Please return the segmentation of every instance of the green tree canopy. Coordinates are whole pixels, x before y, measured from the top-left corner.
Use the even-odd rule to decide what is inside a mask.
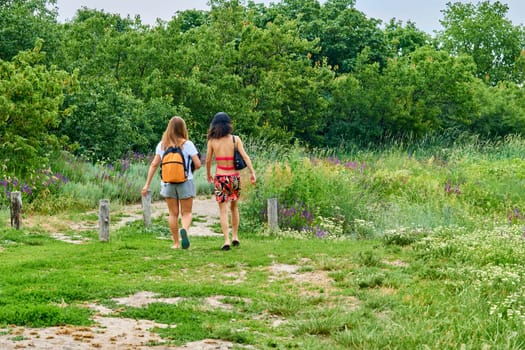
[[[44,47],[50,59],[59,53],[60,39],[56,21],[57,13],[53,5],[56,4],[56,0],[1,0],[0,5],[0,59],[9,61],[21,51],[33,49],[38,39],[42,39]]]
[[[522,26],[514,26],[510,20],[506,17],[509,6],[499,1],[481,1],[476,5],[461,2],[449,3],[444,11],[444,18],[440,21],[444,29],[441,33],[439,39],[444,49],[456,55],[467,54],[473,58],[477,68],[476,75],[490,84],[494,85],[501,81],[512,81],[518,83],[523,83],[523,59],[522,55],[525,48],[525,32]]]
[[[43,64],[44,54],[40,52],[41,44],[32,51],[23,51],[14,57],[12,61],[0,61],[0,156],[3,169],[7,174],[30,175],[32,171],[40,169],[47,165],[47,159],[63,146],[62,140],[53,133],[64,118],[69,115],[71,111],[63,108],[64,94],[75,86],[75,77],[53,66],[48,68]]]

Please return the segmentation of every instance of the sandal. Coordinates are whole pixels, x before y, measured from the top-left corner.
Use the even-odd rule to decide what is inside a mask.
[[[188,238],[186,230],[183,227],[181,230],[180,228],[181,243],[182,249],[185,249],[189,248],[190,244],[190,242]]]
[[[224,251],[229,251],[230,249],[230,245],[226,244],[222,246],[221,250]]]
[[[240,246],[240,242],[237,240],[233,240],[232,244],[234,247],[238,247]]]

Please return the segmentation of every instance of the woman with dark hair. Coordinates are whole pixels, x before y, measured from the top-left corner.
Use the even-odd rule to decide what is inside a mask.
[[[215,195],[219,206],[221,227],[224,237],[224,244],[221,249],[226,250],[230,250],[228,207],[228,203],[231,211],[232,246],[239,246],[238,230],[240,217],[239,218],[238,200],[240,195],[241,185],[239,170],[236,170],[234,166],[234,148],[237,148],[246,162],[247,167],[250,171],[250,180],[253,185],[256,181],[256,175],[250,159],[243,147],[243,143],[239,137],[232,134],[233,129],[231,123],[230,118],[225,112],[219,112],[214,117],[209,127],[207,139],[206,169],[208,182],[213,183],[215,187]],[[212,176],[211,167],[214,158],[216,165],[215,176]]]
[[[140,193],[145,197],[148,191],[153,177],[160,164],[165,151],[170,147],[179,147],[182,151],[183,157],[187,162],[187,178],[186,182],[174,184],[161,182],[161,189],[160,193],[166,200],[169,213],[168,222],[174,243],[172,249],[178,249],[181,245],[183,249],[189,248],[190,244],[187,234],[192,221],[192,211],[193,199],[196,195],[192,169],[195,170],[201,168],[201,162],[196,148],[192,141],[188,140],[188,134],[185,121],[180,117],[175,116],[171,118],[156,149],[155,155],[150,165],[145,185]],[[179,233],[179,222],[178,224],[179,212],[181,216],[182,227]]]

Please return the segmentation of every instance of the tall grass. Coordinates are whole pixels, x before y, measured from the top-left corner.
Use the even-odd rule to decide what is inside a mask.
[[[525,141],[517,136],[491,142],[471,137],[459,137],[451,143],[450,139],[435,137],[410,144],[402,142],[389,144],[389,148],[358,151],[353,149],[351,155],[324,150],[314,150],[309,153],[297,145],[289,150],[278,149],[273,153],[280,155],[259,170],[259,184],[248,193],[248,199],[242,208],[252,221],[246,228],[264,227],[266,220],[266,199],[273,197],[278,198],[281,228],[303,233],[305,237],[359,237],[382,234],[400,228],[412,230],[431,230],[444,226],[475,227],[480,221],[492,226],[504,223],[522,224],[525,219],[525,192],[521,190],[525,179],[525,164],[520,157],[525,149]]]
[[[266,202],[268,198],[278,197],[281,228],[306,237],[365,237],[382,234],[400,228],[411,230],[430,230],[443,226],[471,226],[483,221],[490,225],[505,223],[521,224],[525,219],[525,192],[521,190],[525,179],[525,165],[521,158],[525,148],[525,141],[518,136],[490,142],[459,134],[456,138],[432,135],[417,142],[393,141],[381,148],[359,149],[351,145],[334,150],[307,149],[298,144],[288,147],[261,140],[245,139],[245,145],[258,173],[257,186],[243,186],[243,230],[264,231],[266,220]],[[136,156],[113,163],[100,162],[93,164],[66,155],[52,164],[47,180],[37,192],[25,193],[25,210],[51,214],[70,209],[96,208],[100,199],[105,198],[124,204],[140,202],[140,191],[145,181],[149,165],[149,158]],[[194,173],[198,195],[210,195],[213,189],[206,179],[205,168]],[[151,187],[154,201],[159,199],[159,177],[155,176]],[[4,209],[8,204],[7,195],[14,188],[12,182],[4,180]],[[24,182],[16,180],[19,187]]]
[[[121,204],[139,203],[141,199],[141,191],[146,180],[151,158],[139,155],[132,155],[131,157],[114,162],[100,162],[94,163],[73,157],[69,153],[64,153],[61,158],[55,159],[48,170],[49,174],[38,190],[33,192],[30,188],[23,192],[24,202],[24,207],[27,212],[35,212],[47,214],[53,214],[68,210],[80,210],[96,208],[102,198]],[[199,169],[194,174],[194,179],[198,195],[209,195],[212,191],[212,185],[208,184],[204,169]],[[8,207],[8,201],[9,193],[14,190],[18,190],[28,187],[23,182],[16,180],[16,186],[11,185],[12,181],[3,180],[4,194],[2,202],[4,208]],[[151,186],[153,200],[160,200],[160,176],[154,175]]]

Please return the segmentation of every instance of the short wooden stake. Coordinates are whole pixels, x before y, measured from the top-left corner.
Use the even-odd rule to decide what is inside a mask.
[[[108,242],[109,240],[110,213],[109,199],[103,199],[99,201],[99,240],[103,242]]]
[[[142,196],[142,203],[143,215],[144,223],[145,227],[150,227],[151,225],[151,196],[152,198],[151,190],[148,190],[146,196]]]
[[[17,191],[10,193],[11,205],[11,227],[13,227],[19,230],[21,227],[22,202],[21,193],[22,192]]]
[[[278,219],[278,203],[277,198],[270,198],[267,200],[268,222],[268,226],[271,232],[272,231],[277,231],[279,230]]]

